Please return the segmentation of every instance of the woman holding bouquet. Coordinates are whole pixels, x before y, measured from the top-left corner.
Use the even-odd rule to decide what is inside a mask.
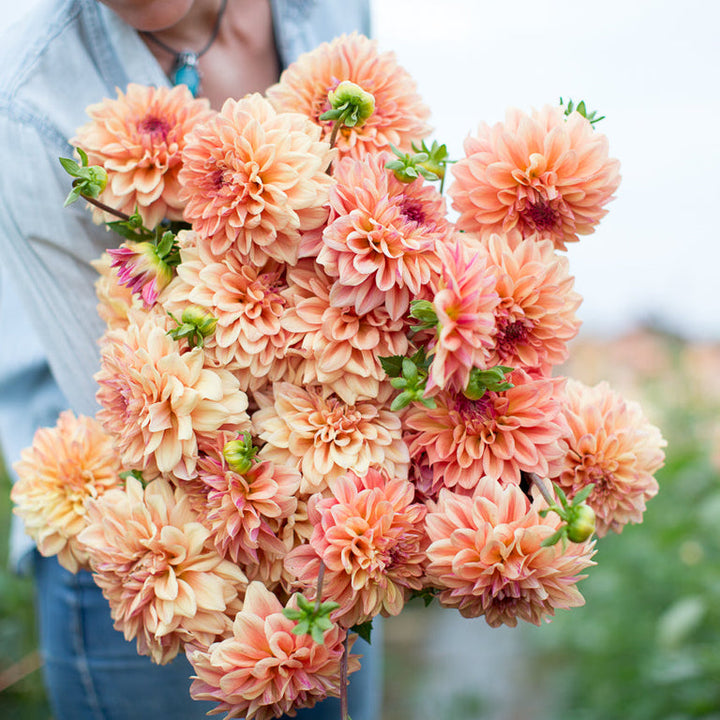
[[[106,230],[93,224],[89,213],[78,204],[63,209],[70,182],[56,158],[73,154],[68,141],[85,119],[85,108],[131,83],[154,86],[183,83],[218,109],[226,98],[266,89],[298,55],[341,33],[369,29],[368,2],[361,0],[339,3],[327,0],[73,0],[41,0],[31,13],[3,39],[0,78],[0,150],[3,167],[0,201],[0,293],[0,437],[8,465],[18,458],[21,449],[31,444],[36,427],[52,424],[60,411],[69,407],[77,414],[94,415],[97,409],[93,376],[98,366],[97,342],[104,326],[96,311],[95,272],[89,263],[116,241]],[[168,665],[154,665],[112,628],[108,605],[87,571],[72,576],[52,559],[30,554],[29,539],[16,534],[12,543],[15,562],[24,564],[34,557],[41,642],[48,691],[56,720],[123,720],[127,718],[201,718],[212,706],[190,700],[188,691],[191,668],[182,656]],[[373,720],[378,712],[377,665],[364,649],[363,670],[352,677],[349,714],[356,720]],[[337,703],[328,701],[298,714],[300,718],[338,717]]]

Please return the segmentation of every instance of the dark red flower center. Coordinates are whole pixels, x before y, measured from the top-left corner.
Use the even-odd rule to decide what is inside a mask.
[[[148,115],[141,120],[138,124],[138,129],[140,133],[150,135],[154,141],[167,141],[167,136],[170,130],[170,126],[168,122],[162,118],[157,117],[153,115]]]

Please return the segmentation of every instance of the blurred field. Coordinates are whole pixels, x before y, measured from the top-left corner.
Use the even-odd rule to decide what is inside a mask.
[[[565,373],[591,384],[605,379],[626,397],[639,400],[652,421],[661,427],[668,442],[666,466],[659,472],[660,494],[649,503],[645,522],[600,541],[595,566],[581,586],[587,601],[585,607],[560,613],[550,626],[491,630],[482,620],[466,621],[453,611],[410,605],[401,616],[384,621],[386,685],[384,720],[555,720],[564,716],[579,720],[661,720],[720,719],[720,475],[720,344],[688,344],[661,332],[638,331],[615,341],[576,340]],[[0,677],[33,651],[34,642],[30,584],[1,569],[0,574]],[[0,692],[0,717],[20,720],[49,719],[40,684],[40,673],[36,671]],[[0,478],[0,528],[6,528],[9,509],[7,478]],[[1,534],[0,557],[6,557],[6,538]]]

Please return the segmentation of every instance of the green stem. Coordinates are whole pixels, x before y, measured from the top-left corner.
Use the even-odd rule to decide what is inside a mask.
[[[325,564],[321,561],[318,575],[316,595],[315,611],[316,613],[319,611],[322,601],[322,590],[324,578],[325,568]]]
[[[96,199],[83,194],[82,196],[86,201],[102,210],[103,211],[112,215],[113,215],[123,221],[127,221],[130,220],[130,216],[107,205]]]
[[[527,475],[530,480],[538,489],[542,495],[549,507],[553,507],[557,505],[555,499],[547,488],[543,480],[536,473],[527,473]]]
[[[349,720],[348,709],[348,665],[349,643],[349,631],[348,629],[343,644],[344,647],[341,662],[340,696],[341,720]]]
[[[333,148],[335,144],[340,127],[344,122],[344,118],[341,117],[334,121],[333,127],[331,133],[329,140],[330,147]]]

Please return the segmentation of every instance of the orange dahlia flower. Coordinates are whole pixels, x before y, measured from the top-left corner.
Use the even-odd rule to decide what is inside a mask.
[[[371,620],[376,614],[398,615],[412,590],[419,590],[423,584],[425,533],[423,525],[426,509],[424,505],[414,502],[415,489],[409,481],[399,478],[390,478],[376,470],[370,470],[363,477],[351,472],[335,481],[332,488],[332,497],[325,498],[320,494],[313,495],[308,504],[308,513],[314,529],[310,542],[291,551],[286,558],[285,565],[311,593],[317,586],[321,562],[325,566],[322,599],[336,601],[341,605],[331,617],[346,627]]]
[[[417,404],[410,409],[402,421],[408,432],[406,437],[412,458],[426,456],[435,479],[460,492],[472,492],[482,476],[504,483],[520,484],[520,472],[535,472],[542,477],[548,477],[550,471],[558,467],[564,452],[562,442],[567,428],[562,414],[560,391],[564,380],[559,378],[532,378],[522,370],[516,370],[507,377],[515,386],[502,392],[488,391],[478,400],[471,400],[460,394],[440,392],[434,396],[437,408],[431,409]]]
[[[120,463],[114,445],[114,441],[93,418],[82,416],[77,417],[70,411],[61,412],[55,428],[41,428],[36,431],[32,445],[22,451],[20,460],[13,465],[20,479],[12,487],[11,498],[15,506],[12,511],[23,520],[26,532],[32,537],[43,557],[57,555],[59,563],[73,574],[87,564],[87,552],[77,536],[87,526],[86,500],[99,497],[120,483]]]
[[[570,497],[589,484],[594,483],[594,489],[586,502],[594,509],[596,517],[596,533],[601,537],[611,530],[619,533],[627,523],[640,523],[646,507],[646,502],[658,493],[658,485],[653,475],[664,465],[664,453],[662,449],[666,444],[658,429],[647,420],[639,404],[624,399],[604,382],[591,388],[575,380],[568,380],[566,387],[566,402],[563,411],[570,429],[561,474],[555,479]]]
[[[294,715],[296,710],[313,705],[328,696],[339,696],[341,677],[341,661],[346,632],[336,624],[325,632],[323,644],[316,643],[308,634],[297,635],[292,632],[296,622],[285,617],[280,601],[259,582],[252,582],[248,587],[243,608],[235,617],[231,636],[212,645],[208,649],[188,648],[187,655],[196,673],[190,691],[192,698],[219,703],[213,712],[227,713],[226,718],[245,718],[249,720],[270,720],[286,714]],[[349,655],[348,672],[360,669],[357,655]],[[291,600],[288,606],[296,608],[295,600]]]
[[[554,615],[556,609],[580,606],[585,602],[576,586],[586,568],[593,564],[594,542],[577,543],[559,543],[543,548],[542,541],[553,534],[562,521],[554,512],[542,518],[538,512],[545,506],[541,498],[530,503],[520,488],[511,484],[503,486],[485,477],[472,498],[442,490],[437,505],[426,517],[427,532],[431,542],[427,552],[429,561],[427,572],[430,581],[441,590],[440,603],[448,607],[456,607],[464,617],[484,616],[489,625],[495,627],[504,624],[515,627],[518,619],[539,625],[542,620]]]
[[[194,99],[185,86],[159,88],[129,84],[125,93],[118,91],[117,100],[107,99],[86,109],[91,120],[78,129],[71,143],[87,152],[89,164],[103,166],[108,174],[108,183],[100,198],[108,206],[130,215],[137,209],[146,227],[153,228],[166,218],[173,220],[182,220],[184,202],[180,199],[178,176],[181,165],[181,156],[189,131],[199,124],[208,121],[214,114],[206,99]],[[94,208],[95,221],[117,220]]]
[[[342,130],[338,137],[337,144],[341,154],[360,158],[381,150],[389,150],[391,144],[408,152],[412,141],[420,142],[432,130],[427,123],[430,112],[417,93],[415,81],[398,63],[393,52],[378,53],[377,42],[355,33],[341,36],[301,56],[284,71],[278,83],[267,90],[267,97],[279,111],[302,113],[322,127],[324,136],[329,136],[333,122],[320,121],[319,117],[331,108],[327,93],[335,90],[341,81],[351,81],[373,95],[375,100],[374,112],[361,127]]]
[[[359,160],[347,158],[338,163],[333,173],[337,183],[330,192],[331,216],[323,234],[323,244],[316,259],[334,281],[330,296],[331,303],[336,307],[353,306],[358,314],[364,314],[377,307],[385,307],[393,320],[400,318],[407,310],[411,300],[422,296],[424,288],[439,271],[441,265],[435,246],[447,240],[449,229],[445,216],[444,201],[434,187],[420,179],[407,183],[400,182],[385,166],[390,155],[382,153]]]
[[[574,278],[570,275],[567,258],[557,255],[550,240],[539,240],[535,237],[522,238],[519,233],[513,232],[506,235],[493,234],[482,244],[487,254],[489,267],[496,276],[495,289],[499,297],[499,303],[495,308],[495,333],[488,364],[533,369],[549,374],[552,367],[565,361],[568,356],[567,344],[578,332],[580,323],[575,314],[582,301],[581,296],[573,290]]]
[[[279,113],[260,95],[254,94],[237,101],[228,98],[218,116],[189,136],[183,155],[183,167],[179,176],[183,189],[182,196],[187,202],[185,217],[218,259],[232,246],[260,267],[270,258],[291,263],[296,262],[301,232],[322,226],[327,218],[326,201],[331,180],[326,171],[334,155],[328,144],[320,139],[320,129],[299,113]]]
[[[126,489],[115,489],[88,503],[88,526],[81,534],[81,540],[87,547],[94,579],[108,601],[116,629],[121,630],[127,640],[137,638],[138,653],[151,656],[154,662],[164,664],[175,656],[184,642],[191,641],[208,645],[230,631],[231,621],[227,612],[236,607],[246,588],[246,577],[234,563],[222,559],[213,546],[209,532],[198,520],[184,491],[173,487],[163,478],[156,478],[145,487],[132,477],[127,480]]]
[[[562,108],[547,106],[528,115],[516,109],[508,110],[505,122],[490,126],[482,123],[476,136],[465,140],[465,158],[453,166],[454,183],[448,190],[458,215],[458,229],[486,234],[506,232],[516,227],[524,236],[535,233],[541,238],[552,240],[557,249],[565,249],[565,243],[577,241],[579,235],[589,235],[606,212],[604,207],[611,199],[619,184],[619,161],[609,158],[607,137],[595,130],[587,119],[575,111],[566,118]]]

